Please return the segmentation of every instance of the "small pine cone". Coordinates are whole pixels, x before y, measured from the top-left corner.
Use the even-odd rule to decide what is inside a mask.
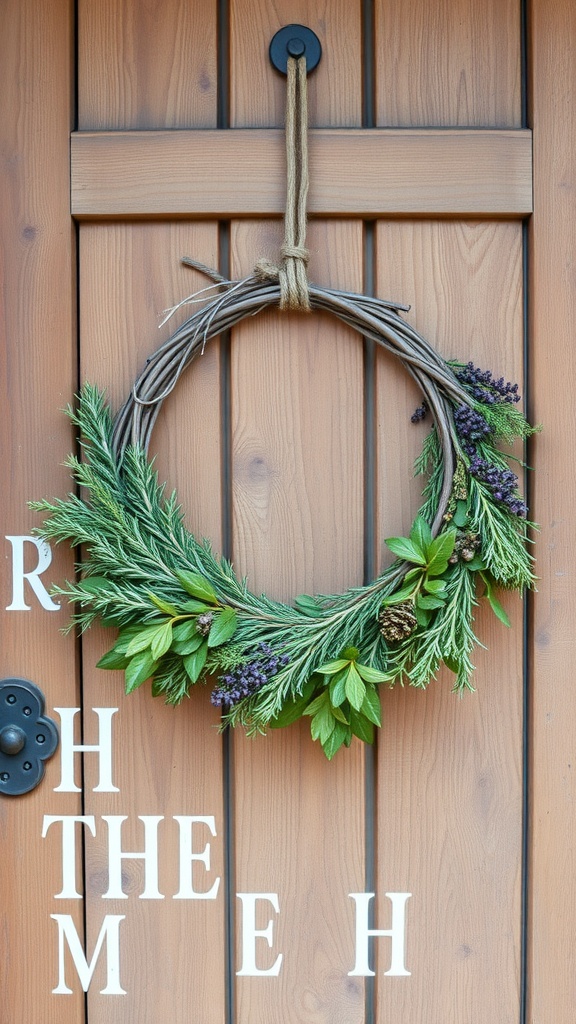
[[[417,621],[412,601],[405,601],[398,604],[385,607],[379,615],[380,631],[387,642],[397,642],[405,639],[413,633],[417,626]]]
[[[213,620],[213,614],[209,612],[198,615],[196,622],[197,631],[203,636],[207,636],[210,630]]]

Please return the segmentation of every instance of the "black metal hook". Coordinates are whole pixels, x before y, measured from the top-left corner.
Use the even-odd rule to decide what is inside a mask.
[[[322,54],[320,40],[313,31],[305,26],[294,24],[281,28],[273,37],[270,43],[269,50],[270,60],[275,69],[285,75],[287,74],[287,65],[289,57],[299,58],[305,56],[307,73],[312,72],[319,64]]]

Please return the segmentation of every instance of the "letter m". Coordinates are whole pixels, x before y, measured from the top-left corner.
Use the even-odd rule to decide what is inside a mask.
[[[72,917],[70,915],[52,914],[51,917],[58,923],[59,943],[59,979],[57,987],[52,990],[53,994],[72,994],[72,990],[66,985],[65,970],[65,944],[67,944],[83,990],[87,993],[103,944],[107,942],[107,965],[106,986],[101,990],[101,994],[114,995],[126,994],[120,983],[119,930],[120,922],[125,919],[125,915],[107,915],[104,919],[96,944],[92,960],[88,963]]]

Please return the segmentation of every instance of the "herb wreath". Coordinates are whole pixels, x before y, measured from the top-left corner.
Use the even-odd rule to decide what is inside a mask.
[[[244,318],[279,302],[279,284],[260,270],[241,282],[227,282],[213,274],[218,294],[199,309],[151,357],[115,421],[101,391],[87,383],[81,390],[77,411],[67,411],[81,433],[82,460],[70,455],[67,463],[84,495],[31,503],[48,518],[38,532],[47,540],[85,546],[87,558],[78,566],[79,579],[53,589],[77,607],[71,621],[84,630],[96,619],[120,630],[117,641],[98,663],[101,668],[125,671],[127,694],[151,678],[153,695],[178,705],[196,682],[215,678],[210,701],[222,711],[222,726],[241,724],[251,733],[287,726],[302,716],[310,716],[312,739],[319,740],[328,759],[355,736],[370,743],[381,720],[379,686],[399,682],[425,688],[443,663],[455,674],[454,691],[471,687],[474,609],[482,595],[505,624],[509,621],[494,592],[497,587],[521,590],[534,581],[527,545],[527,510],[501,445],[526,438],[533,430],[517,407],[519,388],[469,363],[447,362],[398,315],[405,307],[364,296],[310,286],[310,308],[328,311],[397,356],[425,396],[412,418],[416,422],[429,413],[433,422],[414,471],[427,475],[422,504],[408,536],[385,541],[397,560],[370,584],[330,596],[299,596],[292,607],[252,593],[226,560],[216,557],[206,541],[200,542],[185,528],[175,492],[168,498],[146,453],[151,430],[160,406],[186,368],[212,338]]]

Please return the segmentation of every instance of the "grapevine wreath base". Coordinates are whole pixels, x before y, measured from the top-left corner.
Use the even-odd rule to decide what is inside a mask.
[[[527,437],[532,429],[518,409],[518,388],[469,363],[447,362],[398,315],[403,307],[378,299],[309,285],[309,308],[330,313],[397,357],[420,388],[424,399],[413,420],[429,415],[433,423],[416,464],[416,473],[427,475],[422,504],[408,536],[386,540],[397,561],[372,582],[337,595],[295,598],[294,607],[252,593],[231,566],[185,528],[175,493],[167,497],[146,454],[151,431],[162,403],[184,371],[212,339],[245,318],[280,304],[281,287],[273,268],[263,264],[247,279],[231,283],[215,276],[214,294],[149,359],[125,404],[114,420],[100,390],[88,384],[82,388],[77,409],[68,413],[81,432],[82,461],[72,455],[67,462],[83,495],[32,504],[48,517],[39,532],[45,539],[84,546],[86,557],[79,566],[79,580],[54,589],[75,605],[73,621],[85,630],[96,619],[119,630],[118,638],[98,666],[125,671],[127,693],[151,678],[153,694],[177,705],[197,682],[211,680],[211,702],[221,709],[223,726],[242,724],[251,733],[288,725],[304,715],[310,718],[312,739],[319,740],[328,759],[355,736],[370,743],[381,720],[379,686],[405,682],[424,689],[444,663],[455,675],[454,690],[471,688],[474,607],[484,597],[503,623],[508,619],[494,592],[497,587],[521,590],[534,581],[527,541],[526,509],[507,455],[499,447]]]

